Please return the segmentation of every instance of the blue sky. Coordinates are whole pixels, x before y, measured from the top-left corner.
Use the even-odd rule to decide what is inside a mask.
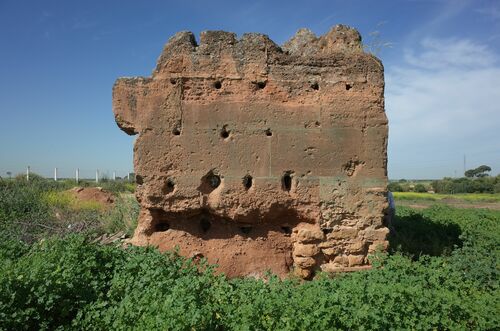
[[[307,27],[318,35],[327,32],[331,26],[341,23],[356,27],[361,33],[365,42],[384,62],[386,73],[386,109],[390,125],[389,150],[389,178],[437,178],[462,174],[464,154],[469,168],[484,164],[490,165],[495,175],[500,172],[500,1],[462,0],[338,1],[135,1],[44,1],[0,0],[0,176],[5,176],[7,171],[20,174],[28,164],[37,173],[50,176],[57,165],[60,176],[72,176],[78,166],[83,177],[92,177],[96,169],[109,176],[115,171],[120,176],[132,170],[132,151],[133,139],[119,130],[114,121],[111,108],[111,89],[116,78],[122,76],[149,76],[166,41],[178,30],[191,30],[197,35],[204,30],[227,30],[241,34],[245,32],[259,32],[267,34],[278,44],[282,44],[300,28]]]

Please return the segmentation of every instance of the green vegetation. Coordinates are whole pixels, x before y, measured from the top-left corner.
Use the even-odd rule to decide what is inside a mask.
[[[441,180],[432,182],[431,185],[433,189],[436,193],[446,193],[450,194],[457,193],[500,193],[500,175],[495,177],[487,177],[469,178],[465,177],[461,178],[445,178]]]
[[[466,171],[465,171],[464,175],[467,177],[486,177],[490,175],[486,173],[491,171],[491,167],[490,167],[486,165],[482,165],[474,169],[470,169]]]
[[[477,169],[471,170],[474,174],[469,177],[455,178],[444,178],[440,180],[428,181],[408,181],[403,179],[398,181],[391,181],[388,186],[388,189],[393,192],[425,192],[432,191],[436,193],[448,194],[469,193],[500,193],[500,175],[493,177],[487,176],[484,172],[483,166]]]
[[[83,210],[90,210],[101,211],[105,209],[105,206],[101,203],[92,200],[84,201],[77,199],[75,195],[72,194],[68,191],[49,191],[42,193],[41,198],[42,202],[57,209],[64,210],[69,210],[75,212]]]
[[[396,201],[399,200],[418,200],[439,201],[445,199],[453,199],[460,200],[468,202],[500,202],[500,194],[477,193],[463,194],[440,194],[428,193],[406,192],[393,192],[393,195]]]
[[[419,183],[414,186],[414,191],[416,192],[423,193],[427,192],[427,188],[423,184]]]
[[[10,180],[0,180],[0,236],[12,238],[28,243],[32,243],[52,235],[64,235],[68,233],[80,232],[98,234],[113,231],[124,230],[130,234],[134,229],[139,209],[138,204],[129,192],[134,189],[130,183],[120,182],[107,182],[101,183],[103,188],[114,193],[116,197],[114,207],[110,209],[97,202],[77,200],[74,196],[67,191],[75,185],[74,181],[60,181],[56,182],[44,179],[32,173],[31,179],[28,183],[22,175]],[[82,182],[80,186],[92,186],[90,182]]]
[[[131,236],[137,225],[137,221],[140,209],[134,195],[130,194],[121,194],[116,198],[114,207],[103,214],[100,224],[100,230],[105,233],[114,233],[119,231],[123,231],[129,236]]]
[[[223,276],[214,274],[214,269],[203,261],[197,263],[179,256],[174,252],[163,254],[152,248],[106,246],[90,242],[93,233],[134,227],[137,205],[131,195],[117,195],[125,200],[111,210],[104,211],[75,203],[63,193],[66,188],[50,182],[29,183],[12,180],[0,183],[0,330],[356,330],[465,330],[485,330],[497,328],[500,323],[498,312],[500,307],[499,272],[500,212],[474,209],[455,209],[444,206],[435,206],[422,211],[399,207],[393,224],[395,231],[391,238],[391,252],[372,256],[374,268],[368,271],[336,275],[319,274],[314,281],[302,282],[293,278],[281,280],[269,274],[265,280],[245,279],[228,280]],[[89,224],[76,234],[46,230],[76,224],[84,218]],[[21,221],[31,226],[22,228],[26,232],[13,234]],[[58,236],[39,240],[53,234]]]

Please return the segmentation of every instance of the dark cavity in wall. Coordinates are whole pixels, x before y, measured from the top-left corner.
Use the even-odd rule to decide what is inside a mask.
[[[200,227],[203,233],[207,233],[209,230],[211,226],[211,222],[210,221],[206,216],[202,216],[200,220]]]
[[[220,186],[221,182],[221,177],[212,170],[211,170],[204,176],[201,179],[200,186],[199,184],[198,190],[204,194],[208,194]]]
[[[257,89],[264,89],[266,86],[266,82],[264,81],[258,81],[253,83],[255,84],[255,85]]]
[[[164,187],[163,192],[164,194],[168,194],[173,192],[175,188],[175,184],[173,180],[174,179],[169,178],[166,183]]]
[[[250,226],[241,226],[240,229],[242,233],[247,235],[250,234],[251,230],[252,232],[252,227]]]
[[[168,222],[164,221],[159,221],[155,226],[155,232],[162,232],[167,231],[170,227]]]
[[[230,130],[228,130],[226,124],[222,129],[220,134],[221,138],[225,139],[229,138],[230,132]]]
[[[253,184],[253,180],[252,176],[248,175],[246,175],[243,179],[243,184],[246,190],[250,189],[251,188]]]
[[[282,186],[283,190],[288,191],[290,191],[292,186],[292,176],[291,172],[286,172],[282,177]]]
[[[292,230],[290,226],[281,226],[281,230],[287,235],[290,235],[292,232]]]

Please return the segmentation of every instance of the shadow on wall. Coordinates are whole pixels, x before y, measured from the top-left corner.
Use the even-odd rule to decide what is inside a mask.
[[[283,212],[273,222],[258,221],[251,223],[239,222],[213,214],[206,209],[182,213],[174,213],[161,210],[151,210],[152,218],[149,231],[146,235],[149,243],[158,247],[161,251],[177,249],[181,255],[191,258],[206,258],[209,263],[218,265],[217,271],[225,274],[229,277],[235,277],[251,275],[259,278],[269,270],[283,278],[289,273],[294,261],[292,257],[293,247],[293,233],[300,221],[294,210],[278,209]]]
[[[413,215],[395,216],[392,223],[394,231],[392,231],[389,237],[390,249],[391,253],[398,251],[411,256],[416,260],[421,255],[439,256],[444,255],[448,255],[457,247],[462,246],[462,241],[460,240],[461,230],[457,224],[444,224],[435,222],[418,214]]]
[[[272,221],[252,223],[232,221],[228,219],[212,214],[207,210],[203,209],[190,213],[168,213],[161,210],[152,210],[153,221],[149,230],[149,236],[156,232],[164,232],[168,230],[182,231],[203,240],[216,239],[231,239],[238,235],[250,239],[254,240],[258,238],[268,238],[270,230],[285,237],[290,237],[293,230],[301,221],[295,211],[284,208],[282,209],[278,208],[272,213],[274,217]]]

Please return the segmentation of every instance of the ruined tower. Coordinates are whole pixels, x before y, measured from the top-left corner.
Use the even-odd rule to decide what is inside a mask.
[[[386,248],[388,229],[383,223],[387,202],[387,119],[384,110],[384,87],[383,66],[377,58],[363,51],[360,34],[355,30],[340,24],[319,38],[304,28],[281,47],[264,35],[251,33],[237,39],[234,33],[219,31],[202,32],[198,44],[191,32],[178,32],[166,44],[151,77],[119,78],[113,87],[113,109],[117,123],[127,134],[138,134],[134,147],[134,162],[137,184],[136,195],[141,207],[139,221],[132,242],[138,245],[156,245],[162,251],[178,246],[182,255],[205,257],[229,276],[258,275],[268,270],[283,276],[292,270],[303,278],[310,277],[315,270],[337,271],[363,269],[369,265],[368,254],[378,247]]]

